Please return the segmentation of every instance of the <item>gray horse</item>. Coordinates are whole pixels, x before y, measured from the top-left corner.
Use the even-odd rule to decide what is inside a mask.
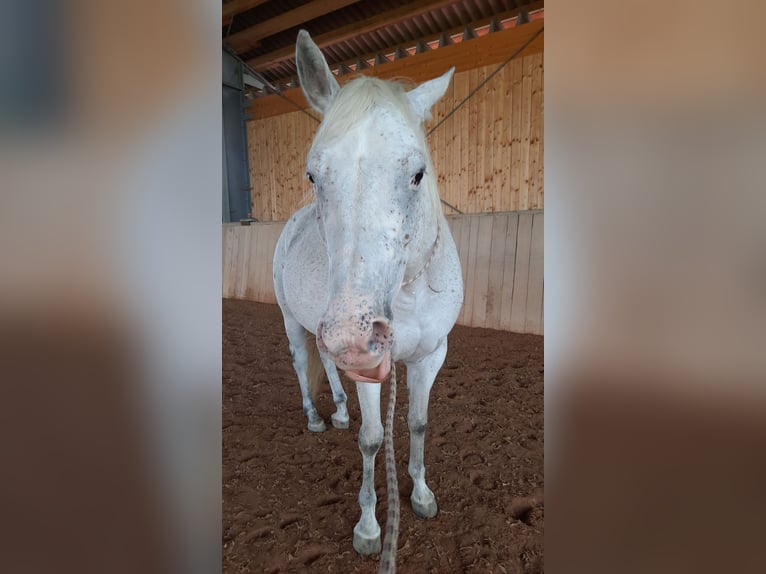
[[[464,294],[457,250],[441,209],[434,171],[423,126],[432,106],[445,94],[454,69],[407,92],[400,84],[362,76],[340,88],[321,52],[305,31],[299,32],[295,54],[301,86],[310,105],[324,116],[307,157],[307,176],[313,184],[315,202],[296,212],[285,226],[277,244],[274,259],[274,282],[302,395],[304,409],[310,431],[324,431],[326,427],[314,404],[315,388],[325,371],[338,409],[331,417],[334,427],[347,428],[349,419],[338,367],[356,382],[362,420],[358,443],[363,457],[363,479],[359,497],[361,517],[354,529],[354,548],[363,555],[381,552],[381,529],[375,517],[374,461],[383,439],[380,403],[381,382],[389,375],[393,361],[403,361],[407,368],[410,442],[409,473],[413,480],[412,507],[420,517],[434,517],[437,512],[437,501],[425,482],[424,443],[430,389],[447,353],[447,336],[456,321]]]

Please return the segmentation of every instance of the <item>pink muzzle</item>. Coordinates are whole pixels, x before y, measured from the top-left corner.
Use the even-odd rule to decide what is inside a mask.
[[[357,382],[380,383],[386,379],[390,373],[391,367],[391,360],[390,351],[387,351],[382,358],[382,359],[378,366],[372,369],[366,369],[357,371],[353,370],[345,370],[344,372],[353,380]]]

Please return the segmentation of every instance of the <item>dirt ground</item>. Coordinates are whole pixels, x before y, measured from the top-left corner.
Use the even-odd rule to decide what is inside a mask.
[[[516,572],[543,572],[543,337],[456,326],[450,334],[448,356],[431,392],[425,455],[427,480],[439,503],[439,514],[429,521],[415,517],[410,505],[411,480],[407,473],[408,443],[405,365],[398,365],[399,387],[394,434],[401,509],[397,562],[399,573]],[[302,572],[377,573],[379,556],[361,557],[352,549],[352,530],[359,517],[357,497],[361,481],[361,457],[356,440],[361,421],[354,383],[344,378],[351,421],[349,430],[333,429],[328,418],[335,411],[329,386],[326,382],[316,404],[329,429],[323,433],[310,433],[302,413],[300,391],[291,362],[278,306],[224,299],[223,312],[223,571],[229,573],[252,572]],[[377,518],[384,529],[386,515],[385,468],[382,446],[376,461]],[[381,402],[383,410],[388,401],[388,383],[384,383]]]

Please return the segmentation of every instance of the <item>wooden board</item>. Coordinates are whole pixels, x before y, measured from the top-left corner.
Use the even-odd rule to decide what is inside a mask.
[[[252,258],[251,251],[253,232],[254,228],[250,226],[243,226],[240,232],[240,252],[238,276],[236,291],[237,298],[245,298],[248,274],[251,268],[256,267],[254,261],[251,265]]]
[[[506,242],[506,237],[508,230],[509,220],[513,215],[503,213],[492,216],[492,226],[491,249],[489,259],[489,269],[485,308],[485,322],[483,326],[496,329],[500,329],[500,319],[503,293],[502,289]]]
[[[507,212],[543,208],[543,131],[542,54],[535,54],[512,62],[497,74],[439,127],[428,139],[441,197],[465,213]],[[298,209],[314,198],[305,175],[307,154],[318,124],[306,114],[293,112],[248,122],[248,148],[252,194],[252,214],[258,221],[285,221]],[[468,96],[471,90],[497,69],[495,65],[456,73],[444,99],[433,108],[434,120],[427,125],[432,126]],[[444,214],[455,214],[453,210],[444,205]]]
[[[544,213],[534,213],[531,236],[529,267],[529,275],[524,332],[542,334],[542,318],[544,271]]]
[[[508,223],[504,249],[503,279],[502,286],[502,300],[500,308],[500,316],[499,329],[504,330],[510,330],[511,321],[512,299],[514,288],[514,279],[519,218],[517,213],[510,213],[508,217]]]
[[[476,271],[478,244],[479,216],[468,216],[469,234],[468,249],[466,254],[465,265],[466,267],[465,294],[464,315],[463,324],[471,325],[473,321],[474,301],[474,279]]]
[[[460,259],[465,291],[464,304],[458,318],[458,324],[540,334],[544,332],[544,243],[544,213],[539,211],[505,212],[491,214],[452,216],[447,219]],[[222,296],[275,303],[272,269],[274,250],[284,223],[257,223],[250,226],[227,224],[223,226]]]
[[[493,222],[495,218],[491,216],[479,216],[474,219],[478,220],[476,259],[475,271],[472,282],[473,300],[473,308],[471,322],[471,326],[486,326],[486,309],[490,267],[490,260]]]
[[[465,324],[468,297],[467,288],[468,265],[470,242],[470,228],[471,216],[460,216],[462,220],[462,226],[458,251],[461,267],[462,278],[464,287],[464,300],[460,315],[458,320],[461,324]]]
[[[533,212],[520,212],[518,230],[514,271],[514,283],[512,295],[510,323],[509,330],[516,332],[524,332],[526,324],[527,300],[529,277],[529,267],[531,247]]]

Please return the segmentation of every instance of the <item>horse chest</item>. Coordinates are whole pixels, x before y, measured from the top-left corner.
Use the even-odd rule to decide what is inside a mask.
[[[415,358],[430,353],[438,344],[440,338],[431,333],[423,321],[423,308],[419,306],[417,294],[402,290],[393,303],[393,309],[394,319],[393,323],[394,335],[393,353],[395,360],[405,360]]]

